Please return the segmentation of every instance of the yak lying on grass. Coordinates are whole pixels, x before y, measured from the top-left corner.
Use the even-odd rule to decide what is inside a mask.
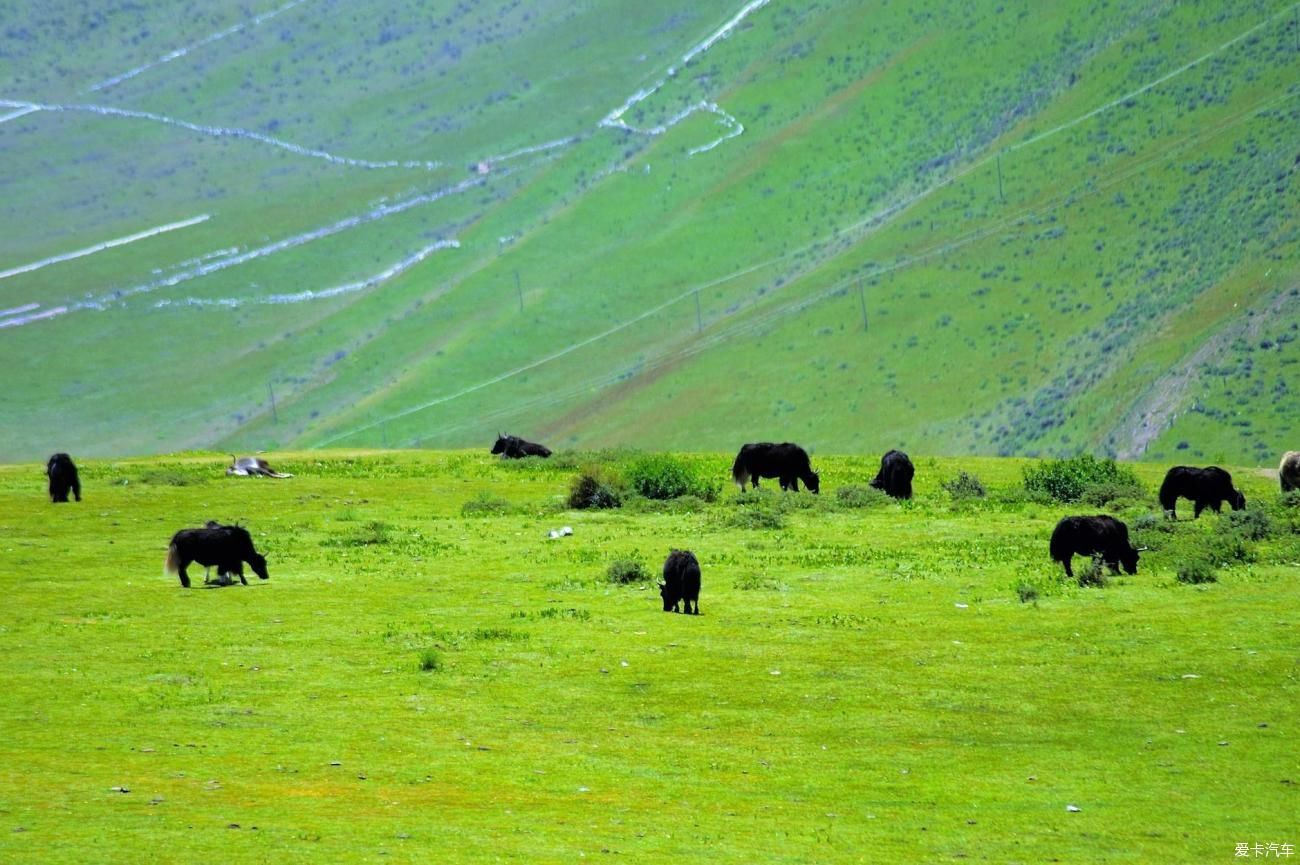
[[[664,582],[660,584],[660,591],[664,612],[678,612],[678,604],[684,604],[684,613],[699,615],[698,600],[701,583],[701,572],[697,558],[691,551],[673,549],[665,561],[663,569]]]
[[[1288,451],[1283,455],[1279,467],[1279,476],[1282,492],[1285,493],[1300,489],[1300,451]]]
[[[256,457],[241,457],[237,458],[232,454],[232,464],[226,468],[226,476],[261,476],[275,478],[291,478],[291,474],[277,472],[263,459]]]
[[[1218,514],[1224,501],[1228,502],[1234,511],[1242,510],[1246,503],[1244,495],[1234,487],[1230,473],[1216,466],[1201,468],[1186,466],[1176,466],[1168,470],[1159,492],[1159,502],[1170,518],[1176,519],[1175,505],[1178,498],[1186,498],[1194,501],[1194,518],[1198,518],[1203,509],[1210,507]]]
[[[1071,564],[1072,557],[1076,554],[1101,558],[1113,574],[1118,574],[1120,564],[1129,575],[1137,573],[1140,549],[1132,546],[1129,540],[1128,527],[1124,522],[1107,515],[1089,516],[1068,516],[1061,519],[1053,531],[1050,541],[1050,553],[1053,560],[1062,563],[1067,577],[1074,577]]]
[[[218,525],[210,521],[205,527],[179,530],[172,538],[165,564],[165,575],[178,575],[183,588],[191,585],[186,568],[193,562],[206,566],[216,566],[219,575],[237,575],[243,585],[247,585],[241,563],[246,561],[261,580],[269,579],[265,558],[255,551],[250,535],[245,528],[234,525]]]
[[[819,493],[819,475],[811,469],[809,457],[806,451],[798,445],[789,442],[778,444],[766,442],[744,444],[733,463],[733,478],[742,492],[749,481],[755,489],[759,486],[759,477],[778,478],[782,490],[799,490],[799,483],[801,479],[812,493]]]
[[[910,500],[913,496],[912,481],[914,474],[914,467],[908,456],[902,451],[891,449],[882,457],[880,470],[875,478],[870,482],[870,486],[883,491],[893,498]]]
[[[504,435],[499,433],[496,441],[491,451],[492,455],[500,455],[505,458],[516,459],[532,456],[538,456],[544,458],[551,456],[552,451],[544,446],[512,435]]]
[[[81,487],[77,470],[75,465],[68,454],[60,452],[52,455],[47,462],[48,492],[52,503],[65,503],[69,501],[69,492],[74,493],[76,501],[81,502]]]

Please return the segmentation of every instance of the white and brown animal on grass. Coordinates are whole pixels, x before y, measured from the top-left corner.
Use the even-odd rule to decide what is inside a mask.
[[[293,475],[276,471],[264,460],[257,457],[241,457],[237,458],[232,454],[232,464],[226,468],[226,475],[231,476],[261,476],[275,478],[289,478]]]

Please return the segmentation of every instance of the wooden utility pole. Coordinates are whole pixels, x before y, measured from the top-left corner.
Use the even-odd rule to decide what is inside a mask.
[[[518,271],[514,271],[514,275],[518,297],[519,307],[520,312],[523,313],[523,299],[520,279]]]
[[[697,333],[702,332],[702,317],[699,294],[698,288],[694,293],[697,316]]]
[[[863,320],[864,332],[866,332],[868,328],[868,319],[867,308],[865,302],[865,295],[863,283],[860,278],[858,283],[860,299],[861,309]]]
[[[999,153],[996,160],[997,170],[998,190],[1000,202],[1005,203],[1005,199],[1003,189],[1003,183],[1001,157],[1001,153]]]
[[[271,381],[268,379],[268,390],[270,398],[273,415],[273,423],[278,424],[278,414],[275,397]]]

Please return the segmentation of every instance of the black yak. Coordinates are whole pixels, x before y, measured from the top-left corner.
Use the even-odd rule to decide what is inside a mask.
[[[260,579],[269,579],[265,558],[254,549],[251,537],[244,527],[229,525],[218,525],[210,521],[205,527],[179,530],[172,538],[165,564],[165,575],[178,574],[183,587],[190,588],[190,582],[186,569],[193,561],[205,566],[216,566],[219,575],[226,574],[238,575],[242,584],[247,585],[241,562],[247,562]]]
[[[697,558],[691,551],[672,549],[664,564],[663,571],[664,582],[660,584],[660,591],[664,612],[678,612],[678,605],[684,603],[684,613],[699,615],[698,600],[701,583],[701,572]]]
[[[870,486],[883,491],[893,498],[910,500],[913,496],[912,481],[914,474],[914,467],[908,456],[902,451],[891,449],[882,457],[880,470],[875,478],[870,482]]]
[[[1062,563],[1067,577],[1074,577],[1070,561],[1075,554],[1100,557],[1113,574],[1118,574],[1120,563],[1128,574],[1136,574],[1140,550],[1130,544],[1127,524],[1108,515],[1090,516],[1068,516],[1061,519],[1055,527],[1050,540],[1050,553],[1053,560]]]
[[[1201,468],[1185,466],[1176,466],[1168,470],[1159,492],[1159,502],[1170,518],[1176,519],[1175,505],[1178,497],[1190,499],[1194,502],[1194,519],[1208,506],[1217,513],[1221,511],[1222,502],[1228,502],[1234,511],[1242,510],[1246,503],[1244,495],[1233,487],[1231,474],[1216,466]]]
[[[226,468],[226,476],[261,476],[275,478],[291,478],[291,474],[277,472],[263,459],[256,457],[241,457],[237,458],[232,454],[232,464]]]
[[[809,457],[804,448],[792,443],[780,443],[761,442],[743,444],[733,464],[733,478],[742,492],[747,482],[751,482],[754,488],[759,487],[759,477],[778,478],[781,489],[798,491],[800,479],[814,495],[819,493],[819,475],[811,469]]]
[[[1285,493],[1300,489],[1300,451],[1288,451],[1282,457],[1279,467],[1279,476],[1282,492]]]
[[[517,459],[532,456],[538,456],[544,458],[551,456],[552,451],[541,444],[533,443],[512,435],[504,435],[499,433],[491,451],[492,455],[500,455],[504,458]]]
[[[47,462],[48,492],[52,503],[68,502],[70,490],[74,495],[77,502],[81,501],[81,487],[77,470],[75,465],[68,454],[59,452],[52,455]]]

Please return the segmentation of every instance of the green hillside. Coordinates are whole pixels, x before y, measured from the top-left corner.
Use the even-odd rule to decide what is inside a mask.
[[[1114,454],[1129,458],[1268,465],[1300,441],[1294,397],[1299,313],[1300,5],[1284,2],[940,2],[477,4],[291,2],[254,7],[220,0],[198,7],[21,3],[5,16],[0,75],[0,356],[6,374],[0,459],[40,459],[55,449],[98,456],[200,448],[480,447],[504,429],[563,448],[621,446],[728,450],[744,439],[796,439],[819,453],[875,452],[894,445],[927,454]]]
[[[50,505],[39,463],[0,466],[0,862],[27,865],[99,861],[264,863],[625,861],[652,863],[964,862],[1175,863],[1230,861],[1239,845],[1295,845],[1297,804],[1295,599],[1300,587],[1300,508],[1279,499],[1276,479],[1232,465],[1249,509],[1170,521],[1155,511],[1163,464],[1129,464],[1144,489],[1106,507],[1126,519],[1143,550],[1137,571],[1083,587],[1048,558],[1048,539],[1058,518],[1093,504],[1060,505],[1027,495],[1020,480],[1029,460],[973,457],[918,459],[914,501],[896,502],[869,488],[876,457],[818,457],[822,495],[760,490],[660,502],[628,497],[619,511],[568,510],[564,501],[582,465],[625,480],[643,454],[585,452],[546,460],[500,461],[480,449],[455,452],[299,451],[272,456],[291,479],[225,478],[222,453],[80,462],[84,501]],[[243,522],[268,561],[269,580],[207,588],[197,565],[188,591],[161,569],[173,532],[211,520]],[[653,581],[671,546],[692,548],[703,569],[699,616],[665,614]],[[730,452],[666,456],[712,486],[727,480]],[[987,495],[951,495],[950,490],[960,471],[974,474]],[[647,578],[612,581],[612,565],[637,563]],[[1197,559],[1213,583],[1178,578]]]

